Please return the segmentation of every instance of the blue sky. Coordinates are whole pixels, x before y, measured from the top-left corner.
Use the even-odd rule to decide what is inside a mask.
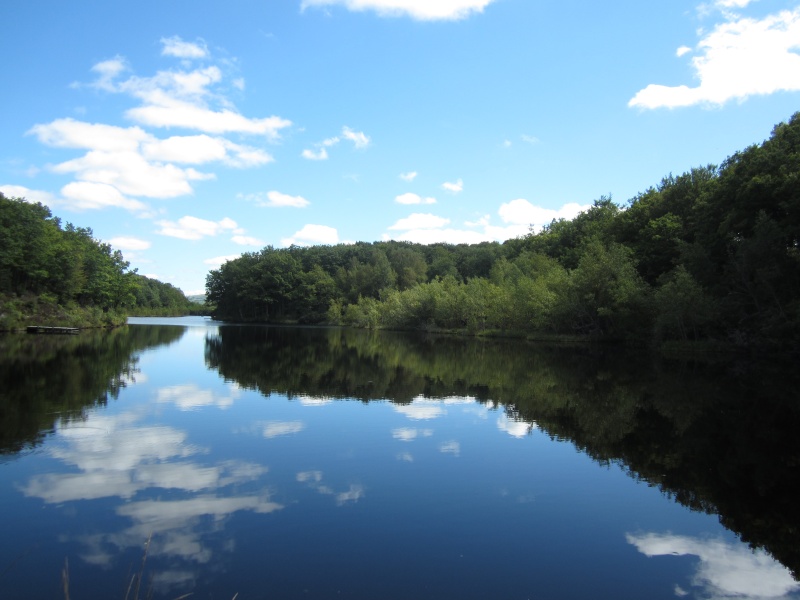
[[[118,248],[139,272],[176,285],[189,294],[203,291],[206,273],[226,259],[264,247],[400,239],[424,243],[502,241],[562,216],[570,218],[604,194],[622,204],[666,175],[713,163],[768,137],[773,126],[800,110],[800,0],[619,1],[608,3],[544,0],[287,0],[73,2],[5,0],[0,10],[5,32],[0,38],[5,86],[0,102],[0,192],[47,204],[63,221],[93,228],[96,237]]]

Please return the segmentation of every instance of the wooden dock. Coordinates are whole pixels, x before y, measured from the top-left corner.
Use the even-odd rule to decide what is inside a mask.
[[[30,334],[58,334],[62,335],[67,334],[78,334],[79,329],[74,327],[62,327],[40,326],[28,326],[25,331]]]

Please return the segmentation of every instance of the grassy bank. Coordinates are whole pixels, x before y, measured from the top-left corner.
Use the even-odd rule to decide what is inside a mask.
[[[88,328],[114,327],[125,323],[127,316],[125,312],[119,311],[105,311],[97,307],[81,307],[75,304],[65,306],[58,304],[55,298],[45,294],[40,296],[28,296],[18,297],[0,296],[0,331],[14,331],[23,330],[30,325]]]

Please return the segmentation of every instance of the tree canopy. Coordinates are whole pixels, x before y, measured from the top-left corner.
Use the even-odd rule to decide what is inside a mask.
[[[575,334],[603,339],[709,340],[739,345],[800,348],[800,113],[775,127],[769,139],[728,157],[720,166],[698,167],[678,176],[670,175],[621,206],[604,196],[572,220],[554,220],[540,231],[503,243],[421,245],[394,241],[304,248],[266,249],[230,261],[208,275],[207,290],[221,320],[331,322],[365,327],[481,330],[494,329],[527,333]]]

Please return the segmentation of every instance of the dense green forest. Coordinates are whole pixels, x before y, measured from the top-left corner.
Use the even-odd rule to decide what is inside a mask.
[[[121,252],[94,238],[92,230],[68,224],[63,228],[59,218],[53,216],[49,208],[39,203],[29,203],[19,198],[8,198],[0,193],[0,330],[18,329],[28,324],[46,325],[103,326],[123,323],[127,315],[188,314],[194,307],[180,290],[171,285],[141,276],[130,269]]]
[[[788,123],[777,124],[768,140],[731,155],[719,166],[700,167],[678,176],[670,175],[621,206],[604,197],[574,219],[553,221],[541,231],[508,242],[462,245],[385,242],[279,249],[268,247],[226,263],[207,276],[207,296],[222,320],[270,322],[328,322],[369,328],[440,329],[480,332],[495,330],[531,335],[579,336],[605,340],[706,341],[737,347],[800,349],[800,116],[797,112]]]

